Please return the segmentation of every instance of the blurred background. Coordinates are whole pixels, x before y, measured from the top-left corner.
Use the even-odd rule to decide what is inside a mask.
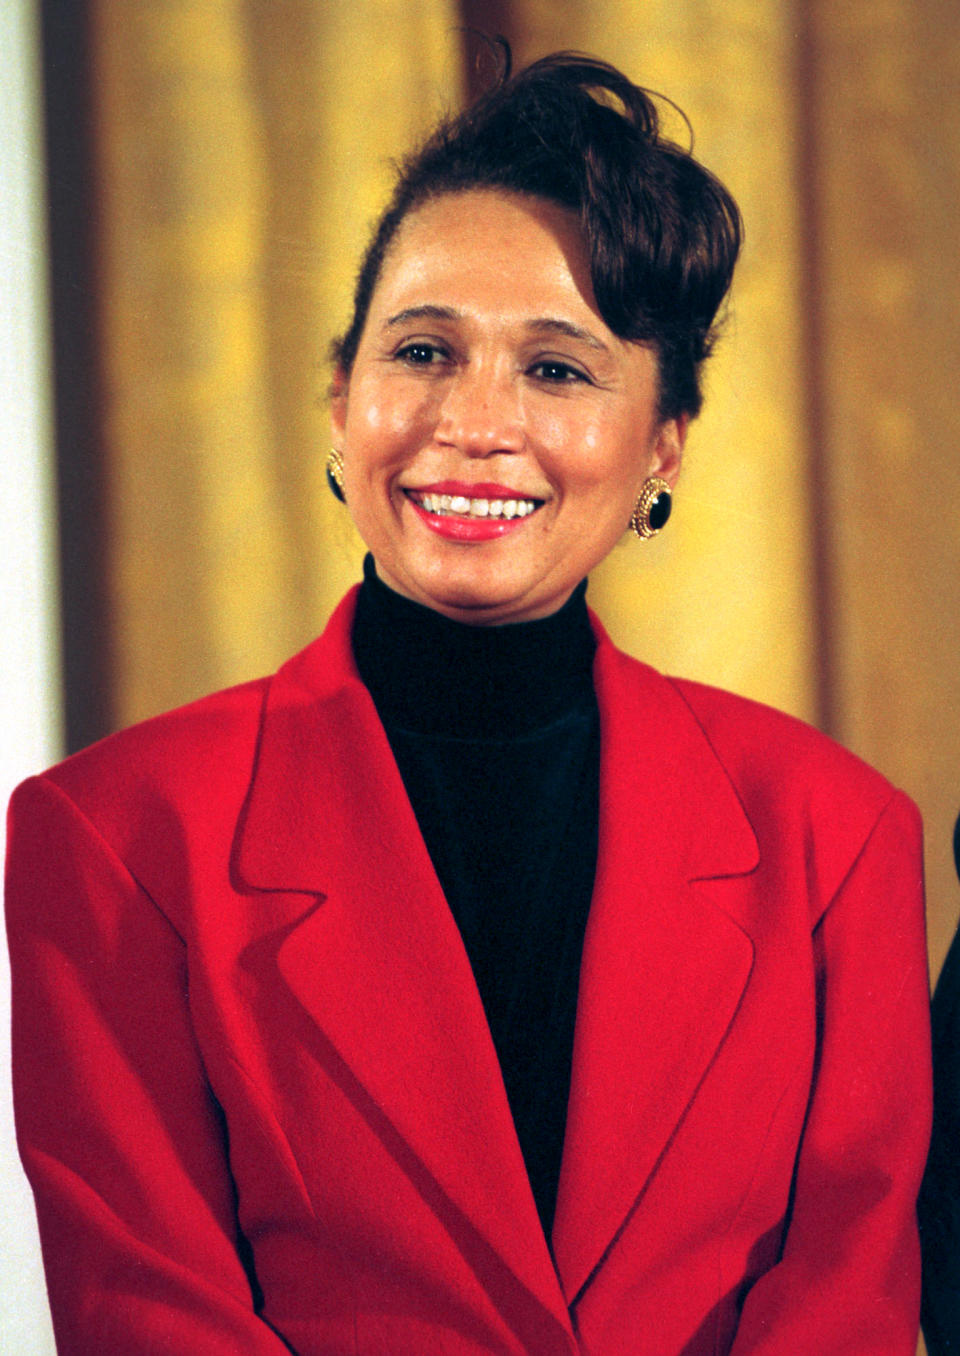
[[[848,745],[918,800],[927,826],[930,958],[936,977],[960,910],[949,841],[960,803],[960,278],[960,24],[952,0],[277,0],[5,0],[0,7],[0,247],[4,412],[0,434],[0,492],[4,796],[19,777],[121,726],[211,690],[268,671],[315,635],[358,570],[363,548],[324,483],[328,341],[346,324],[356,259],[390,182],[390,164],[442,109],[459,107],[490,73],[471,28],[509,37],[518,65],[559,47],[591,51],[677,102],[692,120],[697,155],[735,192],[746,220],[746,244],[724,338],[707,376],[705,412],[693,429],[670,529],[653,543],[625,542],[591,581],[589,598],[622,646],[666,670],[725,686],[795,712]],[[0,1203],[0,1348],[42,1356],[52,1351],[29,1199],[15,1162],[8,1103],[4,1102]],[[684,124],[668,112],[668,128],[685,141]]]

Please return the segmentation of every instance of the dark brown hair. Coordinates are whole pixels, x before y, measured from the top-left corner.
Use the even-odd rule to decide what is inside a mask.
[[[400,164],[394,193],[375,230],[357,277],[351,326],[333,346],[333,357],[347,375],[352,367],[386,253],[405,215],[433,197],[479,189],[498,189],[549,200],[577,212],[588,252],[596,302],[606,324],[619,338],[651,344],[658,356],[661,418],[698,414],[701,404],[700,367],[713,345],[717,312],[730,284],[741,241],[740,211],[728,190],[687,151],[662,136],[655,99],[610,64],[576,53],[553,53],[511,76],[505,43],[503,67],[497,83],[462,114],[442,120],[426,141]]]

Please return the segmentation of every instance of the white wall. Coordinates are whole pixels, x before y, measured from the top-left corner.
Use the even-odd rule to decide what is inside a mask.
[[[60,756],[60,706],[52,460],[37,5],[34,0],[2,0],[0,7],[0,277],[0,663],[0,794],[4,807],[15,782]],[[0,1351],[18,1356],[48,1356],[54,1348],[43,1283],[32,1200],[16,1156],[9,1089],[9,976],[4,949],[0,970],[0,1332]]]

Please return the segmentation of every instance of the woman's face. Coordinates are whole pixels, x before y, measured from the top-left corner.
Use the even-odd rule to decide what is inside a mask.
[[[334,443],[344,454],[346,502],[384,582],[398,592],[455,619],[480,624],[526,621],[553,613],[626,530],[639,487],[652,472],[673,483],[679,468],[686,421],[657,418],[657,367],[650,349],[616,338],[600,317],[592,292],[587,255],[573,214],[548,201],[489,191],[473,191],[432,200],[404,219],[387,255],[350,376],[336,385],[332,413]]]

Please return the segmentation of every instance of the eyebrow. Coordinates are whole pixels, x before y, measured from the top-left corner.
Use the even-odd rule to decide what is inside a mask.
[[[557,318],[544,317],[534,319],[526,322],[525,328],[535,333],[552,334],[557,334],[577,340],[602,353],[609,353],[609,348],[605,343],[592,333],[568,321]]]
[[[462,313],[453,308],[431,304],[425,304],[404,309],[387,319],[386,324],[387,328],[403,325],[412,320],[426,319],[443,320],[457,320],[462,318]]]
[[[524,328],[532,333],[560,335],[582,342],[598,352],[609,353],[609,347],[589,331],[561,318],[547,317],[538,317],[524,322]],[[406,324],[413,320],[428,319],[446,321],[456,321],[463,318],[463,313],[455,308],[433,304],[424,304],[404,309],[387,319],[386,328],[392,328]]]

